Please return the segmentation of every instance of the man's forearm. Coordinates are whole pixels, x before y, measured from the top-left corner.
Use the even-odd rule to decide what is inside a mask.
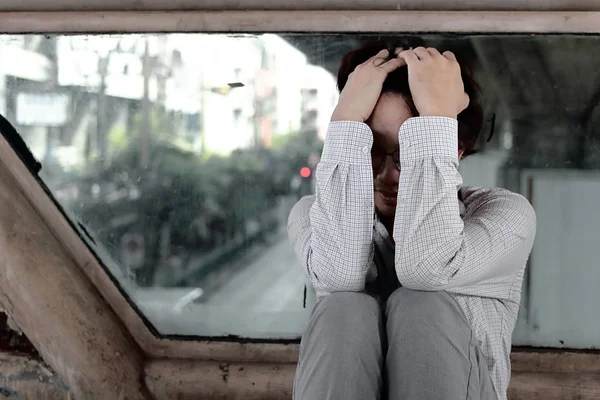
[[[432,271],[427,262],[435,248],[454,239],[459,240],[463,229],[463,222],[460,215],[457,191],[463,182],[457,169],[458,163],[457,119],[441,117],[410,118],[400,129],[399,138],[402,166],[399,184],[399,197],[394,226],[394,237],[396,244],[396,269],[400,282],[407,287],[424,290],[433,290],[437,285],[438,276]]]
[[[469,207],[464,218],[460,215],[458,191],[463,182],[458,170],[456,120],[448,118],[427,118],[412,119],[400,131],[401,155],[405,160],[400,178],[399,188],[402,198],[398,203],[394,231],[396,243],[395,266],[400,283],[409,288],[421,290],[446,290],[466,294],[509,299],[513,281],[516,275],[523,270],[535,236],[535,211],[524,197],[503,189],[479,189],[469,196]]]
[[[372,264],[372,244],[374,209],[373,196],[373,183],[370,153],[372,142],[372,133],[366,124],[356,122],[341,121],[331,123],[329,129],[321,161],[318,166],[316,176],[317,182],[316,195],[308,213],[308,220],[304,223],[310,227],[310,235],[295,234],[294,237],[302,237],[310,243],[295,242],[296,251],[306,263],[307,271],[311,280],[316,288],[326,292],[363,290],[367,273]],[[300,222],[291,221],[290,227],[299,226]]]

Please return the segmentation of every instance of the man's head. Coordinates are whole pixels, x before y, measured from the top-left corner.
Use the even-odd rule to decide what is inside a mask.
[[[405,66],[390,73],[383,84],[382,93],[374,110],[370,117],[366,122],[370,127],[374,136],[372,155],[375,197],[375,206],[378,213],[385,218],[393,218],[396,208],[396,202],[401,163],[398,150],[398,132],[402,124],[409,118],[419,115],[413,102],[408,81],[408,71]],[[459,158],[473,153],[483,121],[483,110],[480,100],[479,88],[472,75],[470,68],[459,60],[464,88],[470,99],[469,106],[458,115]],[[388,49],[390,57],[394,57],[395,49],[399,46],[405,48],[423,46],[422,42],[395,44],[381,41],[367,43],[345,55],[338,72],[338,90],[342,91],[350,75],[357,66],[376,54],[383,49]]]

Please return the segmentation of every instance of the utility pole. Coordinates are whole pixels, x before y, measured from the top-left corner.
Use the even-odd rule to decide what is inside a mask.
[[[256,91],[256,86],[255,84],[254,99],[254,131],[253,144],[255,148],[259,148],[262,140],[262,118],[263,100],[259,96]]]
[[[151,106],[149,96],[149,84],[152,71],[151,61],[149,53],[149,41],[147,37],[145,39],[144,53],[142,63],[143,87],[142,112],[142,119],[140,135],[140,168],[145,169],[149,166],[150,152],[151,118]]]
[[[96,142],[95,144],[98,151],[99,161],[101,165],[105,166],[107,161],[107,153],[106,126],[107,120],[106,105],[107,101],[106,96],[106,89],[107,87],[106,80],[108,72],[108,66],[111,53],[110,51],[106,56],[98,58],[98,69],[100,77],[100,84],[97,95],[96,102]]]
[[[99,161],[102,166],[107,166],[109,161],[108,156],[108,142],[107,138],[110,125],[108,120],[107,105],[108,101],[106,93],[107,89],[107,82],[108,70],[112,56],[115,52],[119,51],[119,46],[117,45],[113,48],[109,49],[105,56],[98,51],[98,71],[100,82],[96,98],[96,130],[95,145],[98,151]]]
[[[0,113],[4,116],[6,116],[6,97],[7,93],[6,88],[6,76],[3,71],[1,67],[0,69]],[[0,60],[4,59],[2,46],[0,44]]]
[[[59,88],[58,77],[57,43],[56,38],[48,39],[49,48],[48,55],[52,63],[51,74],[47,89],[49,93],[56,93]],[[51,155],[52,151],[61,145],[61,131],[64,127],[54,126],[47,126],[47,135],[46,156]]]
[[[206,89],[205,84],[205,66],[203,63],[200,74],[200,100],[199,123],[200,147],[199,154],[202,160],[206,152],[206,126],[205,93]]]

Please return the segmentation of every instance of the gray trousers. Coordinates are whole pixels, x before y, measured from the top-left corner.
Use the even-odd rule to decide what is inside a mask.
[[[423,292],[400,288],[395,290],[382,306],[376,298],[364,293],[342,292],[330,294],[319,299],[313,310],[308,327],[301,341],[300,354],[294,385],[294,399],[299,400],[369,400],[373,399],[410,400],[497,400],[488,369],[473,336],[471,326],[456,302],[445,292]]]

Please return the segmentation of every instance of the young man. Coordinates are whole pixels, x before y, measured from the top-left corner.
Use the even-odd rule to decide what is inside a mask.
[[[351,399],[429,400],[490,399],[506,400],[510,374],[511,335],[517,318],[524,268],[535,238],[536,216],[526,198],[502,189],[463,187],[458,168],[459,159],[473,150],[481,125],[482,110],[476,98],[476,85],[451,52],[441,53],[433,48],[395,49],[377,42],[346,55],[337,79],[342,93],[330,123],[317,175],[316,195],[302,198],[291,211],[288,224],[289,236],[319,297],[302,340],[293,396],[298,400]]]

